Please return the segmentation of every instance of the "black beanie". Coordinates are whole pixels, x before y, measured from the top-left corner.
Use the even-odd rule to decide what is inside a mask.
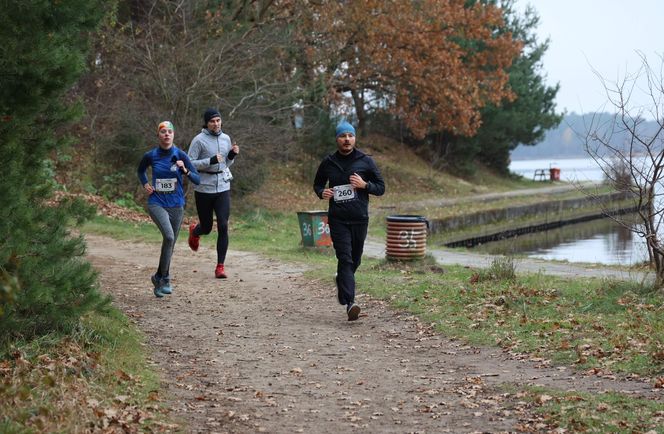
[[[207,124],[211,119],[215,117],[219,117],[221,118],[220,114],[218,110],[214,108],[209,108],[205,110],[203,117],[205,126],[207,126]]]

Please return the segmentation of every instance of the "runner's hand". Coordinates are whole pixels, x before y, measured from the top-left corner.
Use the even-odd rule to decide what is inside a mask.
[[[333,197],[334,196],[334,192],[333,189],[329,188],[327,188],[323,190],[322,194],[322,198],[325,199],[329,199]]]
[[[358,174],[354,173],[350,176],[350,183],[354,188],[365,189],[367,184]]]
[[[149,195],[151,195],[154,191],[154,189],[151,184],[147,183],[143,186],[144,188],[148,194]]]

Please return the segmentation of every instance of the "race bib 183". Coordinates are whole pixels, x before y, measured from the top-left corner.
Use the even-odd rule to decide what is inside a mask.
[[[177,182],[177,178],[171,178],[167,179],[156,179],[155,184],[155,190],[159,192],[171,192],[175,191],[176,186]]]
[[[334,198],[335,202],[341,202],[350,200],[355,199],[355,191],[351,184],[347,184],[345,185],[340,185],[333,187],[334,193]]]

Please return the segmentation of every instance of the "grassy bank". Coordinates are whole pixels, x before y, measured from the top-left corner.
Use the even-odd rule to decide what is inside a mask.
[[[107,313],[90,315],[83,319],[77,332],[72,336],[50,335],[29,343],[17,342],[11,352],[0,361],[0,433],[59,432],[63,433],[84,432],[171,432],[178,427],[164,415],[159,388],[159,378],[148,362],[147,355],[144,351],[143,338],[125,316],[113,309]]]
[[[401,205],[398,201],[394,207],[396,212],[412,213],[417,212],[425,215],[430,219],[444,219],[457,217],[475,213],[521,206],[534,205],[549,201],[563,201],[571,199],[584,199],[591,201],[590,197],[615,192],[611,187],[605,185],[579,186],[568,185],[571,189],[567,191],[546,192],[546,190],[551,184],[534,183],[530,184],[524,181],[525,185],[519,188],[537,188],[542,190],[540,194],[516,195],[502,198],[498,196],[482,200],[477,197],[477,193],[471,193],[467,196],[458,199],[451,203],[439,206],[426,201],[420,202],[421,208],[416,208],[417,202],[407,202]],[[455,199],[445,194],[441,194],[442,199]],[[556,186],[563,187],[567,184],[561,183]],[[594,208],[599,207],[595,204]]]

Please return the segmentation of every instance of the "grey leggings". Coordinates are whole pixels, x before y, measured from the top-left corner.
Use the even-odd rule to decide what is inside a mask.
[[[170,280],[169,272],[171,260],[175,244],[178,236],[184,213],[184,207],[170,207],[166,208],[158,205],[148,205],[148,210],[150,216],[157,226],[162,234],[163,238],[158,269],[156,275],[160,279],[168,283]]]

